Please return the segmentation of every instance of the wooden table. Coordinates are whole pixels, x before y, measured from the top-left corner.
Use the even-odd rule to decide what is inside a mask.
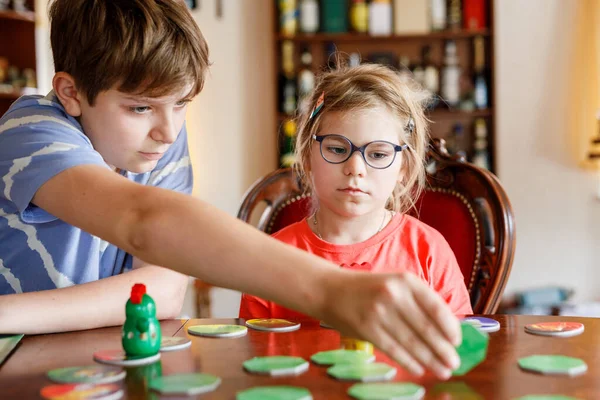
[[[423,385],[427,391],[425,399],[510,399],[529,394],[562,394],[584,399],[600,399],[600,319],[582,318],[493,315],[501,324],[501,331],[490,334],[490,345],[486,360],[465,376],[453,378],[447,382],[440,382],[430,375],[416,379],[399,369],[395,381],[411,381]],[[315,326],[303,326],[299,331],[288,333],[270,333],[250,330],[246,337],[227,339],[211,339],[192,336],[192,347],[182,351],[163,353],[158,367],[162,375],[195,371],[217,375],[223,380],[217,391],[197,397],[203,399],[234,399],[237,391],[254,386],[287,384],[306,387],[312,392],[314,399],[348,399],[347,390],[352,384],[331,379],[326,373],[326,368],[311,364],[309,370],[300,376],[288,378],[272,378],[248,374],[242,368],[242,362],[255,356],[274,355],[294,355],[309,359],[315,352],[338,348],[340,344],[340,333]],[[25,337],[15,351],[0,369],[0,399],[38,399],[40,388],[51,383],[44,374],[52,368],[93,364],[92,355],[95,350],[119,347],[120,341],[120,328],[107,328],[89,331]],[[535,354],[561,354],[584,359],[588,365],[588,373],[577,377],[544,376],[521,371],[516,363],[519,358]],[[561,320],[585,323],[585,333],[571,338],[554,338],[530,335],[524,332],[524,325],[535,322]],[[123,385],[128,399],[159,398],[149,394],[141,377],[145,373],[156,373],[156,366],[141,372],[139,368],[130,369]],[[236,319],[218,320],[199,319],[161,322],[163,335],[185,336],[187,327],[199,324],[244,322]],[[386,356],[376,351],[377,361],[391,362]]]

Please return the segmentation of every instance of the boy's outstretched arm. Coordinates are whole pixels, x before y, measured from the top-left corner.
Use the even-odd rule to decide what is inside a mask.
[[[135,184],[103,167],[84,165],[68,169],[56,175],[40,187],[33,200],[35,204],[64,221],[112,243],[146,262],[167,267],[183,274],[195,276],[214,285],[234,289],[261,297],[326,321],[348,335],[368,340],[391,356],[413,373],[422,373],[422,366],[432,369],[439,377],[448,377],[450,367],[458,366],[458,358],[452,345],[461,341],[458,320],[434,291],[409,274],[380,275],[344,271],[324,260],[271,238],[220,210],[190,196],[163,189]],[[97,293],[101,303],[105,293]]]
[[[0,296],[0,333],[14,333],[35,334],[89,329],[123,324],[125,317],[125,305],[128,299],[133,285],[139,282],[145,283],[157,306],[157,315],[159,319],[175,318],[180,312],[188,280],[186,276],[165,268],[148,265],[126,273],[87,283],[59,289]]]

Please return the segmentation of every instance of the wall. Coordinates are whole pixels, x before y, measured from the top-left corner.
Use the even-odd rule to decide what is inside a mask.
[[[194,165],[195,181],[195,195],[235,216],[244,193],[253,182],[276,167],[276,137],[274,130],[275,89],[273,85],[274,67],[272,2],[268,0],[241,1],[235,0],[223,0],[223,16],[218,20],[215,15],[215,0],[202,0],[199,7],[193,14],[210,46],[210,58],[213,64],[204,90],[190,106],[188,113],[188,130],[190,134],[190,150]],[[213,307],[213,316],[237,316],[240,294],[224,289],[212,289]],[[190,300],[188,295],[186,311],[191,313]]]
[[[580,130],[584,126],[582,110],[598,107],[586,94],[596,83],[589,75],[590,54],[583,54],[580,44],[595,33],[591,26],[584,24],[591,1],[535,0],[495,0],[497,95],[497,134],[499,175],[512,202],[516,216],[517,238],[516,255],[506,294],[527,288],[548,285],[560,285],[576,289],[579,301],[597,298],[596,292],[600,278],[600,266],[598,254],[600,231],[600,202],[594,195],[598,183],[596,175],[580,167],[590,133]]]

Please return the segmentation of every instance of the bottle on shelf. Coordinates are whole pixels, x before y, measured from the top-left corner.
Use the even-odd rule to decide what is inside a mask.
[[[483,29],[487,26],[486,19],[486,0],[463,0],[463,25],[464,29],[471,30],[478,30]]]
[[[328,42],[325,46],[325,62],[328,68],[332,70],[336,68],[337,66],[337,57],[336,59],[337,49],[336,44],[332,42]]]
[[[457,107],[460,103],[460,83],[461,69],[458,62],[457,50],[456,43],[452,40],[448,40],[445,45],[444,65],[442,69],[442,75],[441,96],[446,103],[452,108]]]
[[[415,61],[411,68],[412,73],[414,81],[417,83],[422,87],[424,87],[425,83],[425,73],[424,68],[421,60],[418,61]]]
[[[392,25],[393,19],[391,0],[372,0],[369,5],[369,14],[368,31],[371,36],[388,36],[393,33],[393,29]]]
[[[459,155],[466,158],[467,156],[467,147],[465,141],[465,136],[464,125],[461,123],[457,123],[453,125],[451,135],[449,139],[448,150],[453,154]]]
[[[289,119],[284,122],[282,127],[283,135],[283,139],[281,155],[280,160],[281,167],[291,167],[294,163],[295,159],[294,154],[294,145],[296,137],[297,130],[297,126],[295,120]]]
[[[299,10],[300,12],[300,28],[301,32],[305,33],[310,34],[318,32],[319,28],[319,5],[317,0],[300,0]]]
[[[351,0],[351,4],[349,12],[349,18],[350,26],[353,31],[357,33],[367,33],[368,29],[369,15],[369,9],[366,0]]]
[[[447,11],[446,0],[431,0],[430,9],[430,22],[432,31],[438,31],[445,30],[447,26]]]
[[[320,2],[321,10],[321,23],[322,31],[328,33],[348,33],[348,21],[347,16],[348,4],[347,0],[327,0]]]
[[[279,0],[280,32],[283,35],[288,36],[292,36],[297,33],[298,21],[297,0]]]
[[[281,90],[280,107],[281,112],[290,115],[295,112],[297,103],[296,100],[296,84],[294,58],[294,45],[292,41],[287,40],[282,43],[282,57],[281,61],[282,69],[282,73],[280,85]]]
[[[423,85],[426,90],[430,93],[432,101],[431,108],[435,108],[437,104],[437,100],[439,91],[439,71],[437,67],[433,64],[431,57],[431,47],[427,45],[422,48],[423,70]]]
[[[349,56],[348,65],[350,67],[355,67],[360,65],[361,63],[361,59],[360,54],[356,52],[352,52]]]
[[[485,50],[484,38],[480,36],[474,37],[474,79],[473,83],[474,87],[474,101],[476,109],[486,109],[488,106],[488,88],[485,71]]]
[[[315,75],[312,69],[312,54],[308,45],[302,50],[300,59],[301,61],[301,69],[298,75],[298,96],[300,100],[302,99],[313,90],[315,83]]]
[[[447,25],[448,29],[457,30],[461,28],[462,24],[462,13],[461,0],[448,0],[447,7],[448,7],[447,12],[448,10]]]
[[[488,143],[487,136],[488,136],[486,123],[483,118],[477,118],[474,122],[474,133],[475,139],[473,144],[474,150],[472,161],[472,163],[476,165],[481,168],[490,170],[490,164],[488,148]]]

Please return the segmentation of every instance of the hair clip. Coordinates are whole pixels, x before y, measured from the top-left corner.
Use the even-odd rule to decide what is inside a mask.
[[[316,103],[314,108],[309,118],[309,120],[316,116],[324,105],[324,98],[325,94],[326,93],[322,92]]]
[[[409,120],[406,126],[406,129],[408,132],[410,134],[414,133],[415,128],[415,124],[414,120],[411,115],[409,118]]]

